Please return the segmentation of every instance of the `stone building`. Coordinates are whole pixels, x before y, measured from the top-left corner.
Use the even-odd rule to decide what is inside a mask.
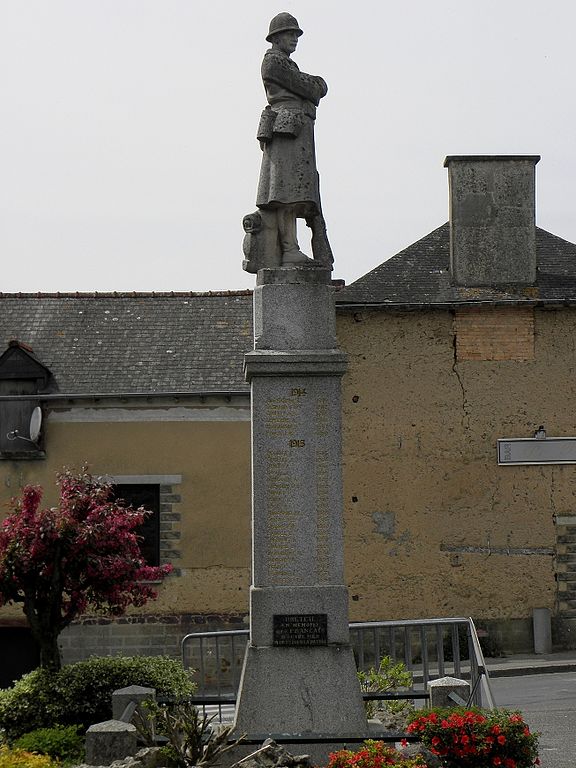
[[[0,501],[3,508],[28,483],[43,485],[47,506],[56,503],[55,474],[64,467],[80,467],[86,462],[93,474],[107,476],[123,498],[154,511],[144,530],[144,551],[151,564],[172,562],[176,570],[160,587],[159,599],[115,622],[90,616],[62,633],[63,658],[69,662],[97,652],[141,652],[178,654],[180,637],[200,624],[205,629],[241,623],[246,612],[250,554],[250,395],[242,373],[243,354],[252,344],[252,305],[250,292],[208,294],[116,294],[0,295],[0,394]],[[0,609],[1,676],[4,684],[34,662],[34,651],[19,607]],[[30,442],[30,420],[38,407],[43,415],[39,437]]]
[[[339,341],[351,359],[344,385],[346,556],[354,619],[367,619],[470,615],[484,626],[497,647],[529,649],[533,608],[550,608],[556,642],[573,643],[576,630],[576,467],[555,455],[548,464],[512,465],[498,464],[497,440],[507,438],[531,438],[542,425],[548,437],[575,437],[576,376],[576,246],[534,226],[534,185],[536,157],[447,157],[450,186],[450,220],[337,294]]]

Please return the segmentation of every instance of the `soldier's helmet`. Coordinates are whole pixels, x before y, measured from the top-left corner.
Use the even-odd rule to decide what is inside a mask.
[[[268,42],[272,42],[273,36],[282,32],[292,30],[297,32],[300,37],[304,32],[300,29],[296,18],[287,12],[281,12],[272,19],[269,26],[269,31],[266,39]]]

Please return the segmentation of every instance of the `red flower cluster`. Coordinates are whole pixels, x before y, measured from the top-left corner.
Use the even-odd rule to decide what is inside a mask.
[[[408,727],[408,732],[418,735],[422,741],[432,752],[440,757],[448,768],[476,768],[480,766],[494,766],[502,768],[528,768],[539,764],[537,753],[538,737],[530,732],[519,713],[511,713],[505,710],[482,711],[466,709],[457,710],[433,711],[415,718]]]
[[[330,754],[328,768],[384,768],[389,765],[398,768],[426,768],[426,763],[422,756],[409,757],[380,741],[367,740],[359,751],[343,750]]]

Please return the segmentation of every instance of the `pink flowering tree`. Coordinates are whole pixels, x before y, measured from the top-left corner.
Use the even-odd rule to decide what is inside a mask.
[[[57,641],[60,633],[77,617],[89,609],[113,615],[120,615],[130,606],[141,606],[157,595],[150,582],[162,580],[173,568],[169,564],[154,568],[145,564],[140,550],[137,530],[148,512],[141,508],[134,510],[113,497],[112,487],[87,473],[85,467],[79,475],[66,471],[58,476],[60,499],[58,507],[41,508],[42,488],[34,486],[25,487],[20,498],[13,501],[13,512],[4,520],[0,529],[0,605],[21,603],[34,637],[40,649],[40,665],[56,671],[62,665]]]

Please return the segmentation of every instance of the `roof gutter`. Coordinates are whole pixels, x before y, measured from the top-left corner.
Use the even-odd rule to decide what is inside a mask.
[[[402,310],[429,309],[452,309],[461,307],[482,306],[492,307],[499,306],[538,306],[543,307],[548,306],[552,307],[561,306],[576,306],[576,300],[572,299],[522,299],[518,300],[512,299],[508,300],[504,299],[473,299],[464,301],[437,302],[421,303],[407,302],[403,303],[377,302],[340,303],[336,305],[336,310],[351,311],[377,309],[398,309]]]
[[[0,401],[27,401],[31,400],[44,402],[74,400],[114,400],[143,399],[147,400],[165,398],[179,399],[195,397],[203,399],[210,397],[223,397],[229,399],[233,397],[250,396],[250,390],[201,390],[197,391],[189,391],[142,393],[127,392],[111,393],[43,393],[20,395],[0,395]]]

